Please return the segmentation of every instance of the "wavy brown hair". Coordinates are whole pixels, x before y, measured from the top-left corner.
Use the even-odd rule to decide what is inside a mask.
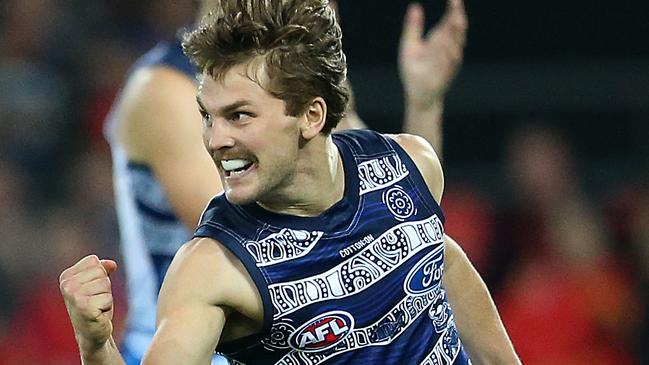
[[[199,27],[185,35],[183,44],[184,52],[200,70],[217,79],[222,79],[227,71],[238,64],[250,64],[257,59],[263,60],[269,81],[265,88],[270,94],[286,102],[286,115],[296,116],[304,112],[315,97],[321,96],[327,104],[327,118],[322,133],[329,134],[343,117],[349,100],[349,92],[344,83],[346,75],[346,58],[342,50],[342,33],[327,0],[217,0],[217,9],[202,21]]]

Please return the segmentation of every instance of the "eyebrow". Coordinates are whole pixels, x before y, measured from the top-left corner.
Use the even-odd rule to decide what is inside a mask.
[[[251,105],[251,102],[247,100],[243,99],[235,101],[235,102],[228,105],[222,107],[218,109],[218,115],[226,115],[230,113],[243,106]],[[202,111],[207,112],[207,109],[202,102],[200,96],[196,96],[196,100],[199,106]]]

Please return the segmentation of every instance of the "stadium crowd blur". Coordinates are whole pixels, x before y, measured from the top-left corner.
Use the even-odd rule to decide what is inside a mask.
[[[649,82],[641,96],[630,90],[625,97],[645,103],[609,103],[594,111],[585,103],[566,104],[560,87],[550,98],[502,96],[507,93],[528,95],[521,89],[583,79],[557,76],[547,70],[534,83],[503,79],[501,85],[480,74],[498,69],[499,59],[491,59],[479,47],[495,47],[479,30],[491,21],[483,6],[467,4],[471,24],[465,65],[447,99],[444,163],[448,181],[443,205],[447,218],[446,230],[461,243],[489,285],[516,348],[525,365],[649,364],[649,160],[647,150],[649,107]],[[3,0],[0,13],[0,365],[78,365],[78,352],[57,284],[59,272],[89,252],[119,259],[118,236],[114,211],[110,154],[102,133],[102,123],[131,63],[159,39],[173,39],[179,26],[191,23],[191,1],[165,0],[130,1],[124,0]],[[386,4],[385,20],[378,15],[373,24],[394,27],[394,34],[378,40],[361,27],[362,6],[373,6],[367,1],[342,3],[343,26],[360,113],[371,127],[386,132],[398,131],[401,107],[396,68],[396,41],[405,3]],[[116,275],[117,318],[124,318],[123,280]],[[646,61],[642,80],[647,81],[648,50],[635,55]],[[552,65],[564,62],[556,47]],[[480,90],[485,92],[483,105],[473,99]],[[378,59],[361,46],[382,52]],[[574,64],[576,53],[570,53],[565,62]],[[520,101],[528,107],[506,103],[501,100]],[[587,87],[598,83],[585,77]],[[500,73],[512,77],[526,72]],[[427,12],[439,14],[443,1],[441,6]],[[538,22],[537,27],[556,27]],[[379,81],[368,79],[380,73]]]

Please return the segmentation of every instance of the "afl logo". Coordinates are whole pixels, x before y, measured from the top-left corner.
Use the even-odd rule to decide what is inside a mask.
[[[313,352],[325,350],[333,347],[339,343],[352,331],[354,324],[353,318],[349,313],[342,311],[331,311],[320,315],[310,320],[296,330],[289,339],[290,346],[297,350],[308,352]]]
[[[406,293],[417,295],[425,293],[432,290],[440,284],[443,273],[443,245],[427,255],[416,264],[409,272],[404,283],[404,289]]]

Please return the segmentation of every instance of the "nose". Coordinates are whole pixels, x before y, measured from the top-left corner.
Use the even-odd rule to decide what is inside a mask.
[[[205,129],[204,133],[205,133],[206,144],[209,150],[213,151],[218,150],[225,148],[229,148],[234,146],[235,140],[232,135],[232,128],[230,124],[222,118],[213,118],[211,127]]]

